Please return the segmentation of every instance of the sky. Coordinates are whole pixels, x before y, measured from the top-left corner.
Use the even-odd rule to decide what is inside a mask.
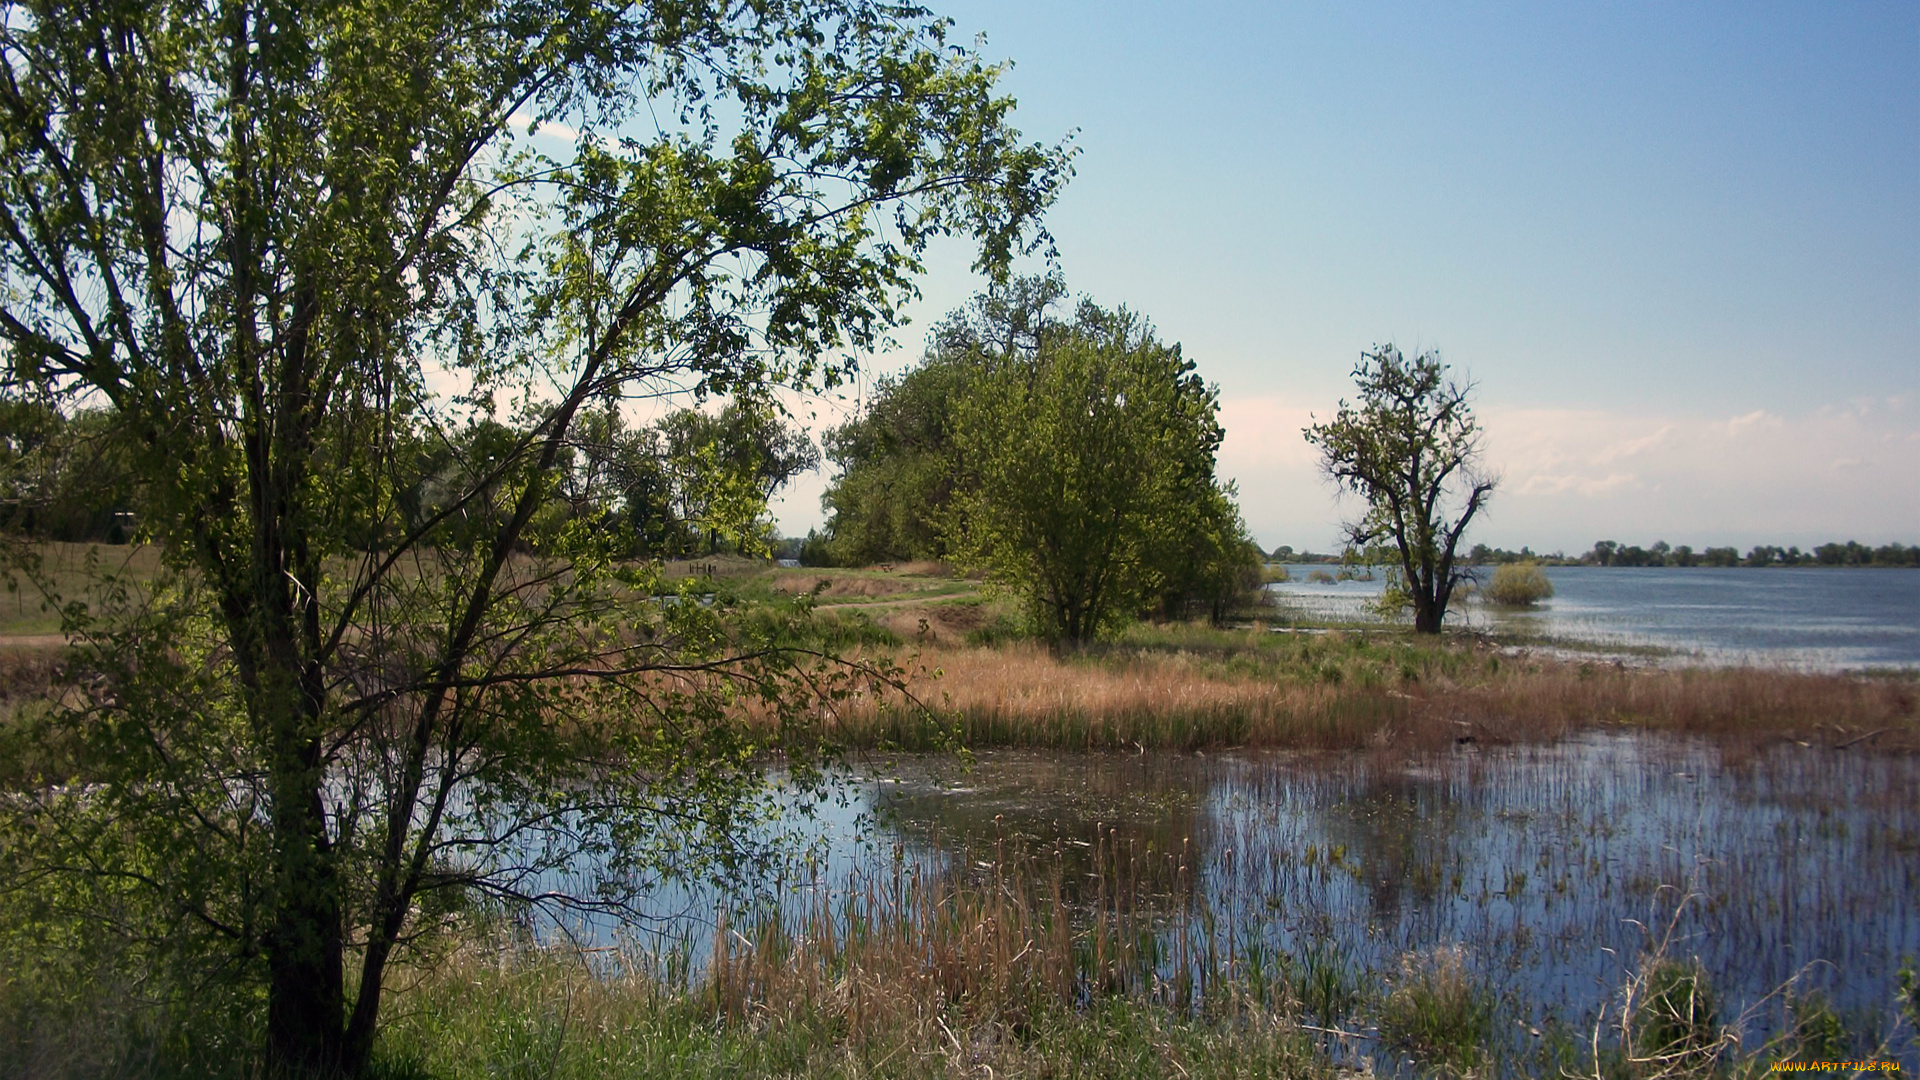
[[[1336,411],[1361,350],[1382,343],[1438,351],[1457,375],[1472,380],[1498,494],[1469,541],[1578,554],[1600,539],[1715,545],[1920,542],[1920,4],[1901,2],[1195,4],[932,0],[964,39],[984,32],[983,55],[1015,63],[1002,79],[1027,137],[1076,145],[1075,176],[1047,218],[1070,291],[1141,312],[1219,387],[1226,438],[1218,457],[1254,538],[1267,548],[1338,549],[1341,522],[1360,508],[1336,497],[1299,429]],[[899,349],[863,360],[868,379],[916,362],[929,325],[982,287],[958,242],[935,250]],[[782,532],[796,536],[822,524],[823,473],[799,480],[774,506]],[[816,403],[823,426],[859,401]]]

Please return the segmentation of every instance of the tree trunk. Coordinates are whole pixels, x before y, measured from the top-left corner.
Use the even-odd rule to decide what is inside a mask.
[[[276,899],[268,948],[269,981],[268,994],[267,1070],[270,1077],[334,1077],[342,1071],[344,991],[342,933],[338,886],[325,831],[322,802],[317,787],[305,782],[310,771],[275,776],[272,826],[275,836]]]
[[[1432,601],[1416,596],[1415,604],[1414,629],[1416,633],[1438,634],[1441,630],[1442,616],[1436,605]]]
[[[341,1076],[344,1063],[344,937],[339,878],[326,826],[320,746],[315,732],[318,703],[302,686],[289,635],[268,634],[278,645],[267,648],[254,706],[272,756],[269,762],[274,883],[270,930],[265,944],[268,967],[267,1070],[269,1077],[317,1078]],[[276,629],[287,630],[290,619]]]

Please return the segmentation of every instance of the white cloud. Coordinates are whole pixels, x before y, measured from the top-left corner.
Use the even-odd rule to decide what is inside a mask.
[[[1875,449],[1920,440],[1920,421],[1899,399],[1824,405],[1794,417],[1760,410],[1734,416],[1640,416],[1594,410],[1484,409],[1489,461],[1504,471],[1506,483],[1485,532],[1506,541],[1579,549],[1604,536],[1635,544],[1661,539],[1690,544],[1814,543],[1855,537],[1879,542],[1920,538],[1920,471]]]
[[[578,129],[564,123],[552,120],[540,121],[536,127],[534,117],[523,111],[515,111],[508,119],[508,126],[518,132],[534,137],[555,139],[571,144],[578,140],[580,133]]]
[[[1659,539],[1695,545],[1812,544],[1834,539],[1920,542],[1920,475],[1914,447],[1920,444],[1920,412],[1906,396],[1826,404],[1794,416],[1760,410],[1736,415],[1647,415],[1605,410],[1480,407],[1486,430],[1486,465],[1503,480],[1485,520],[1472,531],[1474,539],[1505,546],[1578,552],[1602,537],[1643,545]],[[1308,404],[1281,397],[1227,399],[1221,409],[1228,434],[1220,456],[1222,472],[1239,481],[1244,515],[1262,543],[1320,547],[1338,542],[1338,521],[1358,508],[1335,500],[1299,430],[1309,422]]]

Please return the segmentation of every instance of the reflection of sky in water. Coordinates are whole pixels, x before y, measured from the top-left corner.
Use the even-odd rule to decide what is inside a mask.
[[[901,851],[911,864],[941,866],[992,858],[997,842],[1059,851],[1072,884],[1101,840],[1139,853],[1187,849],[1197,873],[1186,890],[1150,873],[1143,878],[1151,905],[1210,913],[1217,934],[1260,941],[1289,955],[1331,950],[1356,971],[1390,972],[1403,952],[1459,944],[1512,1009],[1579,1028],[1619,988],[1628,965],[1665,929],[1683,889],[1699,895],[1681,911],[1671,952],[1701,958],[1730,1018],[1808,965],[1803,987],[1822,989],[1844,1013],[1883,1016],[1902,955],[1920,955],[1920,761],[1790,747],[1738,763],[1700,745],[1594,734],[1556,746],[1464,751],[1418,762],[1263,754],[1129,756],[986,752],[969,773],[947,758],[867,762],[852,806],[832,808],[808,827],[821,843],[810,864],[797,864],[777,887],[787,902],[809,898],[860,866],[873,873]],[[660,896],[660,913],[695,912],[677,931],[696,967],[709,951],[715,894],[671,889]],[[1760,1015],[1746,1045],[1756,1047],[1778,1010]]]
[[[1513,612],[1475,603],[1451,613],[1450,621],[1611,645],[1670,648],[1712,663],[1761,662],[1823,669],[1920,665],[1920,571],[1892,569],[1754,569],[1545,567],[1556,595],[1536,610]],[[1368,619],[1367,605],[1384,585],[1385,575],[1377,572],[1373,581],[1307,582],[1313,567],[1292,566],[1292,581],[1269,586],[1281,603],[1313,618]],[[1491,567],[1480,570],[1490,580]]]

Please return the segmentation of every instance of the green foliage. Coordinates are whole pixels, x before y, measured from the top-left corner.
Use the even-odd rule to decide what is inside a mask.
[[[1044,307],[1059,290],[1032,285],[1022,297],[1038,306],[1006,322],[1003,336],[978,335],[971,346],[977,370],[964,397],[954,404],[954,442],[965,471],[948,522],[948,534],[962,560],[983,567],[1024,601],[1033,624],[1050,640],[1085,642],[1126,622],[1147,606],[1183,607],[1190,596],[1204,597],[1216,611],[1243,587],[1257,588],[1258,550],[1247,540],[1228,489],[1214,479],[1214,458],[1222,433],[1217,421],[1217,391],[1205,385],[1177,347],[1160,343],[1145,320],[1123,309],[1111,313],[1082,301],[1071,322],[1048,321]]]
[[[1850,540],[1844,543],[1830,542],[1804,552],[1797,546],[1756,545],[1743,557],[1735,547],[1709,547],[1697,553],[1688,545],[1671,546],[1660,540],[1648,548],[1604,540],[1596,542],[1580,561],[1593,565],[1623,567],[1658,566],[1760,567],[1779,566],[1850,566],[1911,567],[1920,566],[1920,546],[1895,543],[1872,547]]]
[[[67,413],[48,397],[32,393],[21,396],[0,396],[0,529],[47,540],[126,543],[136,535],[138,498],[133,463],[136,448],[108,409],[83,408]]]
[[[959,469],[953,435],[953,404],[964,394],[973,369],[966,352],[947,354],[936,345],[920,365],[901,376],[881,379],[865,412],[825,436],[828,457],[840,471],[822,500],[830,514],[827,555],[833,565],[859,566],[882,562],[946,558],[951,551],[939,523],[951,504]]]
[[[1084,641],[1150,609],[1172,619],[1204,614],[1217,620],[1259,596],[1261,555],[1240,524],[1231,489],[1213,481],[1213,454],[1218,445],[1217,396],[1139,317],[1082,303],[1070,321],[1049,314],[1066,292],[1057,278],[1016,279],[977,297],[936,327],[924,363],[897,379],[882,380],[865,412],[826,437],[828,455],[841,470],[823,500],[833,514],[819,558],[844,566],[918,558],[957,560],[985,568],[1026,602],[1031,625],[1049,639]]]
[[[1852,1057],[1852,1040],[1844,1022],[1825,995],[1817,992],[1800,997],[1793,1002],[1794,1021],[1790,1043],[1795,1049],[1794,1056],[1805,1060],[1838,1061]]]
[[[1346,526],[1350,546],[1359,551],[1382,545],[1395,551],[1417,632],[1438,632],[1453,591],[1463,573],[1455,565],[1455,550],[1467,527],[1494,490],[1497,481],[1477,472],[1481,430],[1467,402],[1472,386],[1450,380],[1437,352],[1425,352],[1408,362],[1392,343],[1364,353],[1352,373],[1360,393],[1358,406],[1342,401],[1335,419],[1304,428],[1305,439],[1320,450],[1324,470],[1344,489],[1367,500],[1367,513]]]
[[[784,752],[804,783],[820,749],[817,705],[875,676],[788,649],[762,649],[700,598],[619,561],[623,537],[565,509],[571,459],[596,405],[681,392],[759,402],[772,385],[836,382],[836,358],[883,341],[934,236],[973,235],[990,273],[1046,241],[1034,222],[1068,172],[1065,151],[1021,142],[989,65],[925,12],[846,0],[647,6],[582,2],[266,5],[12,5],[0,43],[10,77],[0,93],[0,333],[11,369],[7,401],[106,404],[129,452],[140,526],[169,563],[147,593],[126,587],[62,609],[75,683],[30,735],[74,747],[73,768],[6,802],[7,904],[59,904],[123,943],[120,959],[181,998],[232,1000],[262,1037],[269,1071],[358,1071],[370,1060],[389,965],[475,904],[552,903],[619,913],[651,880],[749,867],[745,825],[763,808],[756,758]],[[608,877],[569,895],[542,881],[583,854],[607,861]],[[703,491],[713,523],[745,520],[748,492],[727,485]],[[687,439],[694,476],[728,457],[724,441]],[[573,140],[527,139],[528,115]],[[650,482],[636,466],[614,508]]]
[[[1657,962],[1647,976],[1635,1020],[1637,1028],[1637,1049],[1642,1055],[1680,1060],[1711,1055],[1720,1039],[1718,1003],[1705,971],[1697,961],[1685,962],[1668,959]]]
[[[1387,1041],[1411,1051],[1426,1062],[1467,1070],[1480,1062],[1493,1027],[1495,1004],[1490,994],[1474,981],[1461,950],[1456,947],[1403,957],[1400,974],[1381,1006],[1380,1032]]]
[[[1515,563],[1498,566],[1486,594],[1496,604],[1515,607],[1528,607],[1552,596],[1555,591],[1545,572],[1535,563]]]

